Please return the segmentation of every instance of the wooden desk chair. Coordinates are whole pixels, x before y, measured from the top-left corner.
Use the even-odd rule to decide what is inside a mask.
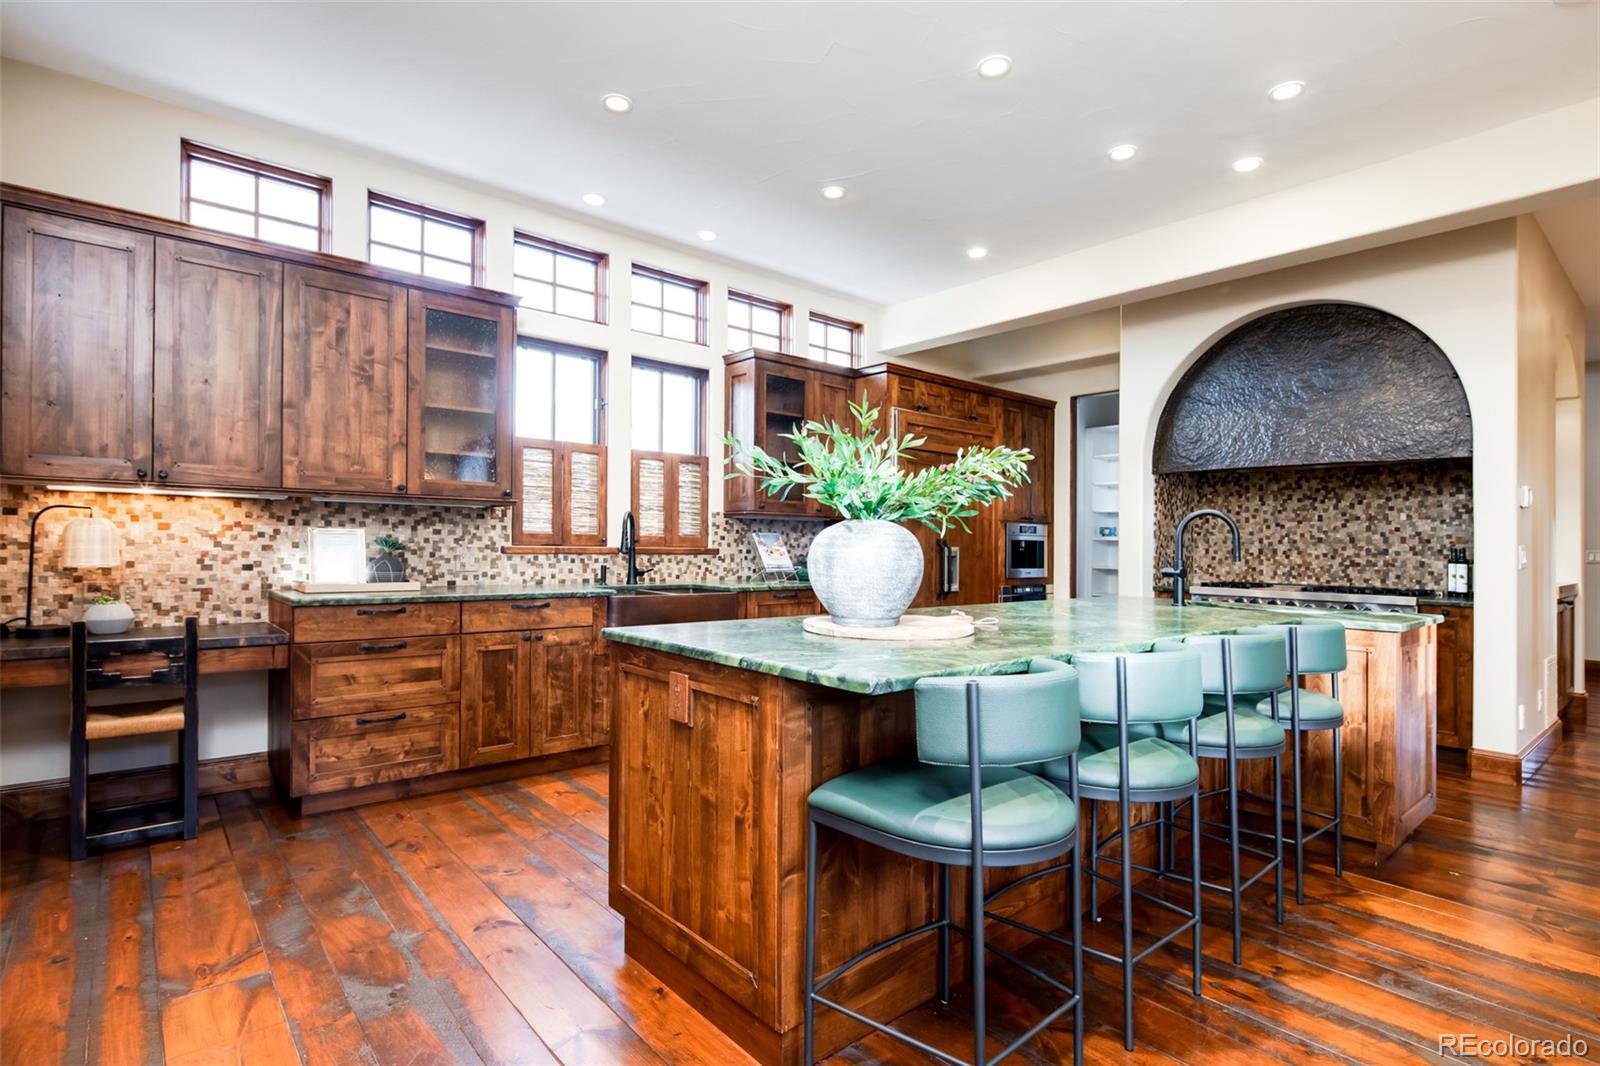
[[[74,861],[86,857],[91,846],[100,849],[180,835],[186,840],[197,836],[198,739],[197,734],[197,686],[198,664],[197,618],[186,618],[183,637],[92,644],[82,621],[71,624],[69,671],[71,687],[69,854]],[[88,744],[99,739],[177,732],[180,752],[178,794],[175,798],[90,812],[88,808]],[[158,699],[90,707],[87,695],[92,691],[182,685],[182,700]],[[130,675],[115,668],[114,658],[150,664],[148,672]]]

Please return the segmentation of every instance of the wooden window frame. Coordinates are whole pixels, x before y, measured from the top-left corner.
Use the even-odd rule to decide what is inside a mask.
[[[640,548],[692,551],[708,550],[709,544],[710,502],[709,453],[707,435],[709,372],[704,369],[660,360],[636,357],[631,362],[630,370],[641,367],[693,377],[697,383],[697,402],[699,409],[696,430],[696,452],[689,454],[637,448],[632,449],[630,502],[635,515],[639,513],[639,473],[641,460],[661,460],[664,464],[663,504],[665,533],[660,536],[638,536],[637,543]],[[683,536],[677,530],[679,472],[683,465],[699,466],[702,478],[701,492],[702,504],[701,533],[697,536]]]
[[[696,380],[698,415],[696,429],[695,452],[687,454],[708,455],[707,433],[709,373],[706,369],[637,356],[630,361],[630,378],[633,370],[639,368],[649,369],[691,377]],[[656,453],[650,450],[634,448],[635,452]],[[659,454],[686,454],[663,452]],[[636,401],[630,395],[630,403]]]
[[[425,255],[423,248],[409,249],[383,242],[374,242],[372,237],[371,208],[376,205],[421,216],[424,221],[430,219],[472,230],[471,286],[482,286],[484,278],[486,223],[481,219],[369,189],[367,202],[368,262],[372,261],[372,245],[378,243],[404,251],[415,251],[420,257]],[[446,279],[439,279],[418,271],[416,276],[449,283]]]
[[[513,547],[538,547],[556,550],[567,548],[592,548],[605,545],[607,533],[607,471],[606,418],[607,352],[600,350],[519,334],[514,351],[526,341],[563,353],[581,355],[595,360],[597,381],[594,444],[527,437],[512,437],[514,499],[512,509],[511,542]],[[552,490],[552,531],[548,534],[523,532],[523,497],[524,451],[526,447],[549,448],[553,453],[555,466]],[[572,474],[572,455],[591,452],[600,458],[596,534],[574,534],[571,529],[571,513],[567,503]],[[513,424],[517,413],[512,409]]]
[[[597,383],[596,387],[595,444],[603,446],[606,442],[606,420],[605,415],[609,402],[607,395],[607,373],[608,353],[603,350],[552,340],[519,332],[513,347],[513,405],[511,413],[514,427],[516,423],[515,398],[515,354],[525,343],[548,349],[558,354],[568,354],[593,359],[596,364]],[[550,443],[583,443],[579,442],[559,442],[552,439]],[[540,438],[517,438],[535,440]]]
[[[195,160],[247,172],[259,178],[263,176],[312,189],[318,194],[317,251],[325,253],[331,251],[332,201],[332,178],[288,167],[261,159],[222,149],[186,138],[180,138],[180,219],[187,224],[190,220],[190,163]],[[257,209],[252,212],[259,233],[259,180],[257,186]],[[272,219],[295,225],[306,225],[298,221],[269,215]],[[294,247],[257,236],[253,238],[277,246]],[[231,210],[240,210],[224,203],[215,206]]]
[[[792,329],[793,305],[760,296],[744,291],[730,288],[727,293],[729,303],[740,302],[753,307],[761,307],[779,312],[780,320],[780,328],[777,351],[781,354],[791,354],[793,347]],[[729,345],[730,353],[744,349],[734,349]],[[746,332],[754,333],[753,329]]]
[[[827,365],[846,365],[853,368],[860,365],[863,349],[864,326],[860,323],[813,311],[809,315],[806,354],[807,358],[811,358],[810,354],[811,346],[809,332],[809,327],[813,322],[848,329],[851,335],[850,360],[848,364],[833,364],[823,360],[812,360]],[[825,351],[839,351],[831,349],[824,347]]]
[[[570,315],[554,310],[546,312],[533,308],[526,308],[536,313],[549,313],[579,321],[587,321],[602,325],[609,325],[609,278],[610,256],[606,253],[538,236],[527,231],[515,230],[514,235],[514,245],[521,244],[551,252],[558,256],[565,256],[584,260],[593,264],[595,268],[596,287],[594,293],[596,315],[593,319]],[[561,285],[552,278],[551,286],[571,291],[582,291]],[[513,267],[513,279],[524,276],[516,274]]]
[[[642,276],[666,283],[674,284],[684,287],[694,287],[696,291],[695,330],[695,341],[678,341],[708,346],[708,308],[709,282],[635,262],[631,266],[630,279]],[[647,336],[657,336],[667,340],[680,340],[668,337],[663,333],[652,333],[631,326],[631,308],[639,305],[630,282],[629,304],[630,318],[630,328]],[[667,314],[664,297],[662,305],[643,305]]]

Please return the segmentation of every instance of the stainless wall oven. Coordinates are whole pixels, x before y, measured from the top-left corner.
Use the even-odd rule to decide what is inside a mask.
[[[1013,522],[1005,524],[1005,579],[1042,578],[1047,577],[1048,525],[1039,523]]]

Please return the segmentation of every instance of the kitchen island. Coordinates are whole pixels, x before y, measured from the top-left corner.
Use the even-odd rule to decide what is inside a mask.
[[[1329,617],[1346,624],[1351,658],[1343,680],[1346,835],[1368,843],[1367,858],[1382,859],[1434,809],[1434,621],[1431,617],[1169,605],[1130,598],[1033,602],[965,608],[976,617],[996,617],[1000,626],[954,643],[899,645],[812,635],[796,617],[609,629],[612,704],[610,898],[626,922],[626,950],[765,1063],[794,1063],[801,1059],[806,798],[813,788],[837,775],[884,760],[912,757],[914,684],[920,678],[1018,672],[1035,655],[1067,660],[1084,651],[1144,651],[1161,638],[1226,632],[1292,617]],[[825,832],[819,842],[818,968],[824,972],[875,941],[934,917],[939,897],[934,868]],[[920,937],[887,950],[834,985],[842,999],[872,1017],[891,1019],[934,995],[933,937]],[[1045,877],[1007,896],[1000,910],[1034,924],[1056,927],[1064,920],[1065,883]],[[1308,744],[1306,801],[1315,808],[1331,808],[1331,738],[1315,734]],[[824,1055],[860,1036],[864,1028],[835,1012],[818,1014],[817,1052]],[[993,878],[1023,876],[1024,870],[990,872]]]

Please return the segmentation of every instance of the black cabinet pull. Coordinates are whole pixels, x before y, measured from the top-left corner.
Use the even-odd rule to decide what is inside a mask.
[[[533,639],[537,642],[543,642],[545,638],[544,634],[534,634]]]
[[[775,599],[791,599],[796,597],[799,593],[792,591],[788,592],[774,592],[771,596]]]
[[[525,633],[522,637],[523,642],[531,642],[533,635]]]
[[[396,485],[395,492],[403,493],[407,491],[407,485],[404,483],[400,483]]]
[[[540,610],[550,608],[551,602],[548,601],[539,603],[511,603],[512,610],[525,611]]]
[[[164,480],[168,478],[169,474],[169,471],[165,469],[161,469],[157,471],[157,477]]]
[[[393,715],[381,717],[358,717],[355,724],[364,726],[369,725],[381,724],[405,720],[408,712],[400,712]]]
[[[140,467],[136,469],[136,477],[141,480],[148,478],[148,472],[146,468]]]
[[[379,608],[357,608],[355,614],[359,616],[388,616],[405,614],[407,609],[404,605],[399,607]]]
[[[407,641],[398,641],[381,644],[364,644],[358,645],[358,651],[365,654],[380,653],[401,650],[407,647]]]
[[[502,495],[504,498],[511,499],[513,496],[513,490],[507,489],[502,491]]]

